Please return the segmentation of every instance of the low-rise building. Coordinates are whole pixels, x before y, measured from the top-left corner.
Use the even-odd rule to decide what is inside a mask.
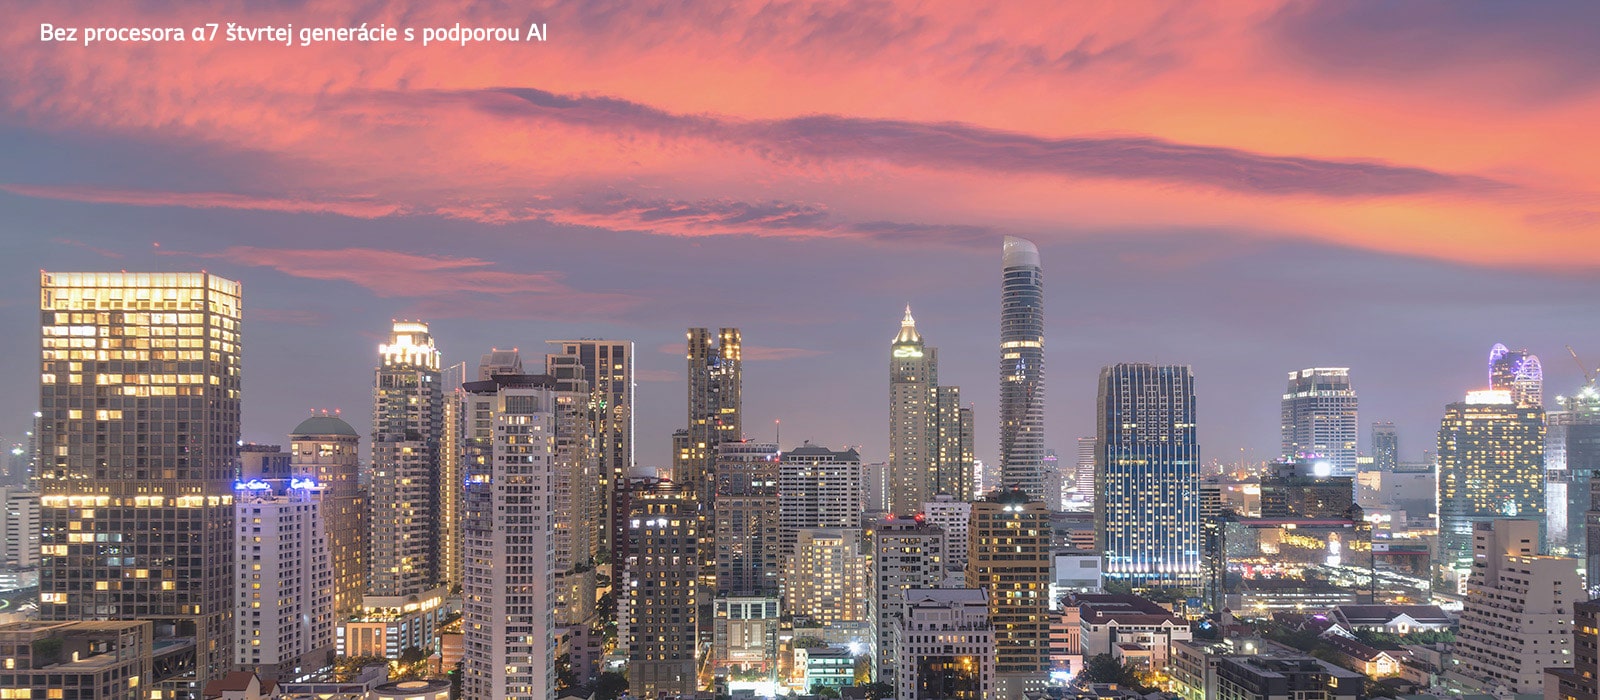
[[[1149,650],[1148,660],[1156,670],[1167,665],[1172,642],[1192,639],[1191,623],[1150,600],[1138,596],[1122,594],[1084,594],[1068,599],[1079,607],[1081,652],[1086,659],[1102,654],[1117,655],[1116,648],[1122,644],[1136,644]]]
[[[856,656],[849,647],[832,646],[801,647],[794,650],[796,676],[802,679],[802,692],[815,694],[819,687],[826,687],[838,692],[843,686],[854,685]]]
[[[1437,605],[1340,605],[1331,609],[1327,615],[1348,630],[1363,630],[1402,635],[1420,632],[1449,630],[1456,622]]]

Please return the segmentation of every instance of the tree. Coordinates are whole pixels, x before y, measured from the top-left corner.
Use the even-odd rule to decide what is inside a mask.
[[[821,647],[826,646],[825,641],[818,637],[812,636],[803,636],[794,638],[791,648],[795,649]]]
[[[595,684],[596,700],[615,700],[629,689],[628,679],[621,673],[607,671],[601,674]]]
[[[861,686],[864,690],[868,700],[893,700],[895,692],[894,686],[890,684],[881,682],[872,682]]]
[[[557,691],[572,687],[577,685],[576,677],[573,671],[571,663],[570,653],[563,653],[555,658],[556,684]]]
[[[1145,692],[1149,691],[1141,672],[1130,663],[1120,663],[1109,654],[1099,654],[1089,659],[1079,677],[1091,683],[1111,683]]]
[[[832,698],[836,699],[840,697],[839,691],[832,686],[826,685],[819,682],[814,684],[810,690],[811,694],[826,698]]]

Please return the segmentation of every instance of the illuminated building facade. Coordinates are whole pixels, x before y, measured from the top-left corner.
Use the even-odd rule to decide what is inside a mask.
[[[1590,383],[1570,397],[1562,396],[1556,398],[1558,409],[1548,413],[1545,455],[1548,493],[1546,498],[1549,524],[1547,536],[1551,553],[1600,563],[1600,547],[1591,542],[1588,512],[1595,510],[1594,476],[1600,468],[1600,390]],[[1600,540],[1600,531],[1594,537]]]
[[[938,386],[938,349],[926,345],[916,328],[908,305],[900,330],[891,345],[890,370],[889,485],[888,511],[908,514],[939,493],[963,495],[971,492],[972,436],[972,408],[961,406],[960,389],[954,386]]]
[[[715,480],[713,472],[717,443],[742,440],[741,398],[742,392],[742,336],[737,328],[721,328],[714,339],[707,328],[691,328],[688,332],[688,426],[682,451],[675,451],[673,468],[675,481],[690,487],[700,503],[710,506]]]
[[[433,342],[426,322],[394,321],[388,342],[379,346],[380,361],[375,371],[371,480],[369,486],[371,521],[367,560],[369,594],[381,597],[417,595],[437,584],[441,577],[437,525],[440,521],[438,504],[439,444],[442,422],[441,357]]]
[[[717,549],[715,553],[717,595],[750,596],[777,595],[781,588],[782,567],[779,552],[779,451],[776,443],[739,441],[720,443],[717,448],[717,475],[715,519]]]
[[[1333,476],[1355,478],[1357,471],[1359,426],[1357,395],[1351,385],[1348,368],[1310,368],[1288,373],[1288,381],[1281,405],[1282,456],[1287,459],[1325,460],[1331,464]]]
[[[1038,249],[1031,241],[1007,235],[1003,244],[1000,386],[1000,488],[1021,490],[1036,498],[1044,498],[1044,333],[1042,267]]]
[[[166,692],[197,692],[208,681],[227,672],[233,663],[234,553],[233,479],[240,432],[240,284],[205,273],[41,273],[42,368],[39,423],[41,512],[40,618],[47,621],[100,620],[152,620],[161,637],[192,640],[192,667],[183,662],[171,678],[145,687]]]
[[[827,448],[806,443],[781,455],[779,466],[779,536],[780,556],[789,568],[785,578],[786,585],[793,585],[796,544],[801,528],[859,528],[863,508],[862,467],[859,455],[854,449],[836,452]]]
[[[303,420],[290,434],[291,470],[293,474],[314,479],[321,485],[321,516],[328,534],[327,543],[333,578],[333,609],[337,615],[345,615],[359,608],[365,588],[365,567],[367,524],[366,500],[359,483],[358,432],[340,417],[325,413]]]
[[[989,601],[989,616],[995,632],[996,663],[996,698],[1021,698],[1024,692],[1040,690],[1047,679],[1050,617],[1048,595],[1052,575],[1050,511],[1043,502],[1021,491],[997,491],[972,505],[972,518],[969,528],[969,550],[966,571],[966,588],[983,588]]]
[[[276,446],[242,445],[241,474],[235,488],[237,540],[235,643],[236,665],[253,671],[265,679],[294,678],[327,665],[335,652],[334,619],[335,570],[331,565],[330,539],[324,515],[324,488],[313,473],[295,472],[290,453],[279,452]]]
[[[906,700],[987,700],[994,697],[996,645],[995,630],[989,619],[990,603],[983,589],[965,588],[948,589],[914,588],[904,592],[904,615],[892,623],[890,630],[898,652],[894,674],[895,697]]]
[[[605,528],[601,469],[593,433],[595,426],[595,396],[590,389],[578,357],[570,355],[547,356],[546,367],[558,393],[555,408],[557,415],[556,459],[551,472],[551,508],[553,516],[550,536],[554,551],[558,587],[556,617],[558,625],[585,623],[594,616],[595,581],[594,564],[601,536]]]
[[[1461,575],[1471,569],[1474,523],[1504,518],[1544,518],[1544,412],[1536,405],[1515,403],[1507,390],[1469,391],[1464,401],[1447,405],[1438,436],[1439,544],[1441,564]]]
[[[699,569],[697,505],[692,492],[671,482],[661,482],[653,487],[631,492],[630,542],[625,594],[628,598],[629,660],[627,670],[630,694],[640,697],[691,695],[698,690],[696,664],[698,644],[697,581]]]
[[[556,376],[554,369],[563,357],[573,358],[582,369],[583,377],[592,393],[590,401],[592,426],[600,474],[600,504],[604,512],[598,522],[609,523],[609,528],[597,529],[599,549],[610,550],[615,537],[626,537],[626,512],[617,510],[616,485],[626,480],[628,469],[634,465],[634,342],[621,340],[582,339],[547,341],[558,349],[547,358],[547,372]]]
[[[968,530],[971,517],[971,502],[951,495],[939,495],[932,501],[923,504],[922,512],[926,521],[944,532],[944,541],[942,551],[947,571],[964,572],[968,556]]]
[[[468,365],[464,361],[444,368],[441,373],[441,425],[439,447],[438,507],[439,515],[436,526],[442,578],[450,585],[460,584],[463,576],[462,567],[464,561],[462,524],[464,491],[464,433],[467,428],[463,411],[465,407],[465,393],[461,386],[468,380]]]
[[[1538,407],[1543,407],[1542,393],[1543,385],[1542,365],[1538,357],[1524,349],[1512,351],[1502,344],[1497,343],[1492,347],[1489,358],[1489,376],[1491,389],[1508,391],[1513,404]]]
[[[462,600],[464,665],[463,684],[465,697],[551,700],[555,692],[555,650],[561,569],[557,544],[556,481],[570,455],[563,450],[567,430],[586,438],[587,424],[564,419],[567,399],[587,400],[588,393],[566,394],[556,390],[557,380],[546,375],[492,374],[488,379],[464,383],[468,413],[472,418],[463,505],[464,555]]]
[[[866,552],[863,547],[862,530],[853,528],[801,528],[796,534],[794,574],[787,592],[788,609],[793,615],[806,617],[819,626],[840,622],[859,622],[867,620],[869,575]]]
[[[1098,545],[1106,557],[1105,576],[1141,585],[1198,585],[1201,576],[1200,451],[1196,439],[1194,377],[1188,366],[1135,363],[1109,366],[1101,371],[1099,390],[1095,517]]]

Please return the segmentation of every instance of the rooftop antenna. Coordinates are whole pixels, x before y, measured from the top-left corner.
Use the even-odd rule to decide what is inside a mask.
[[[781,450],[781,419],[774,419],[775,427],[775,443],[778,444]]]

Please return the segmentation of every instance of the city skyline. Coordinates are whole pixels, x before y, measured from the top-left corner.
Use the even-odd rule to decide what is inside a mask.
[[[32,25],[64,22],[55,4],[22,3],[0,46],[33,68],[25,78],[0,84],[0,238],[18,243],[0,263],[0,327],[25,323],[36,270],[213,270],[250,288],[244,439],[273,440],[317,408],[337,408],[366,436],[366,388],[351,380],[393,318],[427,319],[454,365],[496,346],[531,349],[550,339],[597,337],[635,340],[639,375],[636,453],[641,464],[667,465],[683,379],[678,339],[686,326],[739,327],[747,334],[747,434],[769,440],[775,418],[797,439],[862,446],[864,458],[884,459],[886,438],[855,429],[881,423],[883,330],[908,302],[941,350],[941,377],[977,407],[976,457],[996,463],[998,401],[993,379],[994,248],[1004,234],[1034,240],[1051,274],[1046,362],[1052,368],[1045,430],[1059,454],[1091,429],[1096,368],[1125,360],[1192,364],[1201,378],[1201,440],[1219,461],[1246,449],[1261,461],[1276,453],[1278,373],[1294,367],[1349,366],[1363,384],[1363,420],[1395,420],[1412,460],[1430,439],[1439,408],[1482,383],[1482,348],[1502,339],[1542,356],[1552,397],[1582,384],[1564,344],[1600,365],[1599,259],[1583,241],[1595,231],[1600,166],[1579,154],[1595,114],[1594,85],[1573,61],[1592,55],[1593,4],[1573,3],[1503,18],[1492,3],[1433,4],[1393,15],[1362,3],[1261,3],[1103,14],[1078,5],[992,10],[804,6],[759,23],[752,7],[733,7],[722,21],[663,10],[646,26],[628,14],[559,3],[540,12],[555,36],[538,46],[481,45],[457,51],[252,46],[148,47],[137,70],[127,45],[73,47],[40,43]],[[0,339],[0,435],[19,440],[33,407],[29,337]],[[330,2],[310,18],[287,6],[249,6],[228,19],[244,24],[386,21],[381,12]],[[157,26],[212,21],[196,9],[149,4],[98,14],[96,22]],[[1285,319],[1339,319],[1339,334],[1285,332]],[[468,20],[446,4],[411,13],[417,23]],[[881,43],[831,28],[829,17],[899,38]],[[716,75],[739,89],[701,90],[690,75]],[[516,23],[528,18],[477,11],[473,21]],[[1339,60],[1347,46],[1365,47],[1360,62]],[[303,74],[266,69],[291,60]]]

